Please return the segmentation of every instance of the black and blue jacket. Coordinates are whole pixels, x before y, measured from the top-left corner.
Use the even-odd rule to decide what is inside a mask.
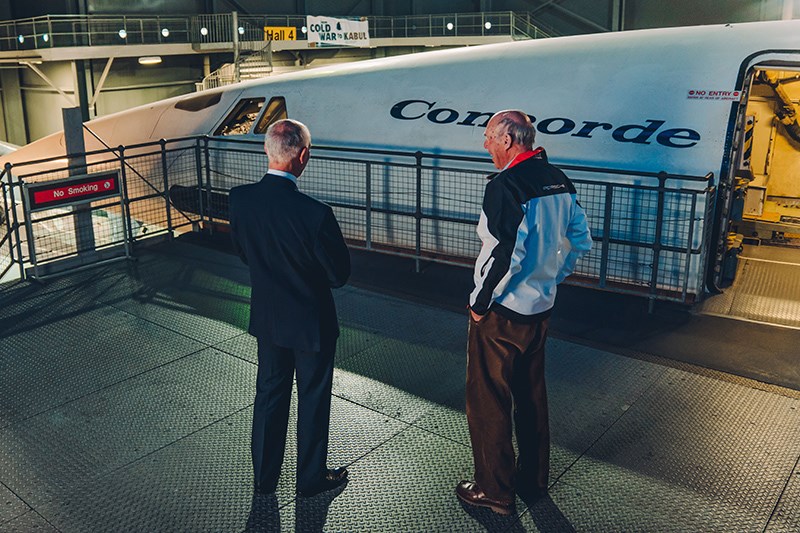
[[[578,259],[590,251],[592,241],[585,213],[578,202],[574,185],[561,170],[548,163],[546,154],[542,148],[520,155],[504,170],[491,177],[486,187],[477,232],[482,242],[482,247],[476,262],[474,274],[475,287],[470,296],[470,308],[479,315],[485,314],[491,309],[514,320],[528,320],[550,311],[554,304],[557,284],[573,272]]]

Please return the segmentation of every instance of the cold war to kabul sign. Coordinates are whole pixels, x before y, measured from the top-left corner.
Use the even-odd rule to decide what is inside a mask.
[[[308,16],[306,26],[308,31],[307,36],[309,47],[369,47],[369,33],[367,21],[336,18],[328,17]]]

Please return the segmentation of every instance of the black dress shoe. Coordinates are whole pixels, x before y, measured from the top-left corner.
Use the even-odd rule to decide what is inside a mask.
[[[299,487],[296,493],[303,497],[310,497],[336,488],[347,482],[348,478],[348,470],[343,467],[328,470],[324,478],[313,486],[306,489],[301,489]]]
[[[498,500],[488,497],[478,485],[472,481],[461,481],[456,488],[456,493],[459,499],[470,505],[489,508],[494,512],[503,515],[511,515],[515,510],[515,505],[514,501],[504,501]]]

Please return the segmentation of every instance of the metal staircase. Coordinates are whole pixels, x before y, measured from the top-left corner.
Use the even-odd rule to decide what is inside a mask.
[[[205,90],[243,81],[260,78],[270,75],[273,71],[272,50],[272,41],[268,41],[266,45],[256,50],[240,49],[238,61],[224,65],[204,78],[201,82],[195,84],[198,91]],[[242,48],[246,48],[250,42],[239,43]]]

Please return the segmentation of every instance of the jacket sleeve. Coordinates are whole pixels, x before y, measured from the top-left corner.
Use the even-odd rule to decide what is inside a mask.
[[[242,231],[240,220],[239,207],[236,193],[232,190],[229,196],[229,214],[231,226],[231,240],[234,250],[244,263],[248,265],[248,261],[245,249],[241,241]]]
[[[513,274],[510,270],[517,239],[517,234],[524,215],[522,206],[509,189],[502,184],[493,180],[486,187],[482,208],[490,238],[483,238],[482,247],[491,247],[491,253],[483,264],[479,266],[480,280],[477,284],[470,307],[477,314],[482,315],[487,313],[495,297],[502,292]]]
[[[317,240],[314,247],[314,254],[326,275],[330,287],[341,287],[348,281],[351,271],[350,255],[339,226],[331,208],[326,206],[326,212],[319,230]]]
[[[568,276],[573,273],[578,259],[589,252],[592,246],[592,240],[585,211],[578,202],[574,199],[572,216],[568,225],[566,233],[566,238],[570,244],[570,249],[560,270],[556,279],[556,283],[560,283]]]

